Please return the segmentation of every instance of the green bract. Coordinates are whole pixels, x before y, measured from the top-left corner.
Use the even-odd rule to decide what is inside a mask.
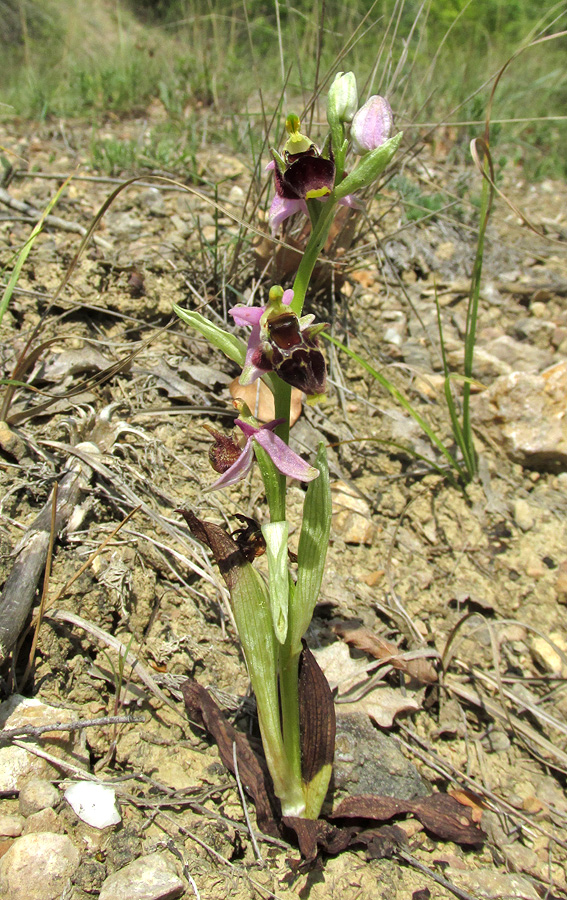
[[[400,132],[380,146],[362,157],[356,167],[340,184],[334,191],[334,196],[338,200],[367,186],[379,177],[393,157],[398,148],[404,133]]]
[[[246,345],[242,340],[220,328],[198,313],[181,308],[177,304],[173,304],[173,310],[181,319],[201,334],[214,346],[221,350],[229,358],[239,365],[244,366],[246,351]]]

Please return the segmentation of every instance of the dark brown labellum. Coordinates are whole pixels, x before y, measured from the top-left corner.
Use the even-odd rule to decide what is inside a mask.
[[[284,313],[268,321],[268,328],[270,340],[277,345],[280,349],[285,351],[290,349],[295,346],[300,345],[302,341],[298,318],[292,313]]]
[[[301,390],[309,396],[324,393],[326,388],[326,366],[324,357],[321,351],[315,347],[308,347],[304,345],[292,350],[288,357],[278,365],[274,367],[281,379],[292,386]]]

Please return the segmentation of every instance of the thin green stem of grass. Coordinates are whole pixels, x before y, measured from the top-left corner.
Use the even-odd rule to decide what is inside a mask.
[[[20,250],[17,255],[15,264],[0,301],[0,325],[7,309],[20,276],[23,267],[39,234],[41,233],[46,219],[56,204],[67,185],[70,179],[67,179],[49,202],[44,211],[41,217],[33,229],[28,239]]]
[[[467,447],[471,475],[475,475],[477,471],[477,460],[472,431],[470,412],[470,398],[479,303],[485,237],[492,199],[492,190],[488,178],[483,178],[479,227],[476,253],[471,280],[471,286],[467,311],[465,341],[464,368],[465,381],[463,389],[463,415],[462,419],[463,445]],[[485,174],[489,176],[490,162],[487,146],[483,164]]]
[[[456,484],[455,476],[451,473],[456,472],[460,480],[466,483],[467,479],[466,473],[461,466],[425,419],[420,415],[399,389],[394,386],[384,375],[375,369],[354,351],[349,348],[336,338],[327,333],[323,333],[324,337],[361,366],[393,397],[400,406],[408,412],[435,446],[449,463],[450,469],[448,475],[453,484]]]

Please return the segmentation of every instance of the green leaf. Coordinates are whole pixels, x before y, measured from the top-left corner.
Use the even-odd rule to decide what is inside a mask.
[[[395,154],[403,136],[403,131],[388,140],[381,146],[362,157],[357,166],[338,186],[333,193],[338,201],[347,195],[363,188],[375,181],[382,173]]]
[[[243,367],[246,355],[246,344],[240,339],[222,329],[198,313],[181,308],[177,304],[173,304],[173,310],[181,319],[205,337],[209,343],[221,350],[227,357]]]
[[[290,623],[291,653],[301,652],[301,638],[309,626],[320,591],[330,533],[332,508],[328,466],[325,445],[320,443],[315,464],[321,475],[309,484],[304,504],[303,520],[298,549],[298,577],[292,604],[290,604]]]
[[[266,542],[266,549],[269,571],[269,600],[274,631],[276,637],[280,644],[285,643],[288,627],[289,586],[288,563],[288,539],[289,527],[287,521],[276,521],[262,526],[262,533]]]

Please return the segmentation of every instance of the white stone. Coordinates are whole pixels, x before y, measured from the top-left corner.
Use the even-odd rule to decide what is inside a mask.
[[[71,785],[65,792],[65,799],[79,818],[90,826],[101,829],[120,823],[121,816],[116,807],[116,793],[112,787],[102,785],[89,781],[82,781]]]
[[[107,878],[104,882],[98,900],[174,900],[182,895],[185,890],[185,885],[178,875],[173,861],[165,855],[158,853],[140,857],[127,865]]]
[[[0,900],[59,900],[71,877],[78,867],[80,858],[79,852],[67,835],[54,834],[48,833],[32,833],[19,838],[13,844],[0,861]]]

